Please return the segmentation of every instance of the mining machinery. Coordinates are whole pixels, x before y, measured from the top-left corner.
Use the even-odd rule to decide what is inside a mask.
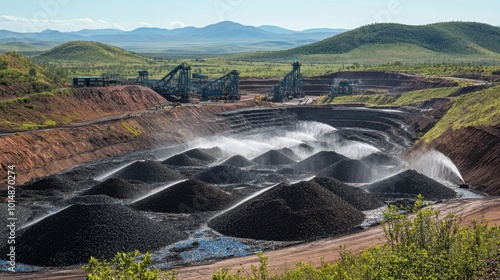
[[[273,101],[280,102],[295,98],[301,98],[305,97],[303,89],[302,76],[300,70],[301,65],[296,58],[292,63],[292,71],[285,75],[281,80],[279,84],[275,85],[273,89],[274,95]]]
[[[201,95],[200,100],[218,99],[231,100],[240,100],[239,89],[239,70],[232,70],[232,71],[217,79],[201,87]]]
[[[149,86],[149,72],[146,70],[142,70],[138,71],[138,76],[136,80],[136,83],[140,85],[147,86]]]
[[[353,93],[354,84],[351,80],[343,79],[345,80],[340,80],[337,85],[334,84],[331,89],[331,96],[334,97],[338,95],[342,95],[351,94]]]
[[[191,90],[191,67],[186,63],[182,63],[173,69],[161,79],[157,82],[152,85],[151,84],[151,88],[171,102],[179,102],[179,101],[184,103],[189,102],[189,94]]]

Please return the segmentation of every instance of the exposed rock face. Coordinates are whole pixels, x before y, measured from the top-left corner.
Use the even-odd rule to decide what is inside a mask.
[[[460,171],[466,183],[471,185],[478,190],[483,191],[491,195],[500,195],[500,159],[499,155],[500,147],[500,125],[492,127],[471,127],[455,130],[448,131],[438,138],[426,145],[422,143],[411,149],[410,156],[429,149],[434,149],[440,151],[451,159]]]

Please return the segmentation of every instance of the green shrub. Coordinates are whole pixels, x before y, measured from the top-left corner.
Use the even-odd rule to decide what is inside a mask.
[[[92,256],[87,266],[83,267],[84,272],[87,273],[87,280],[155,280],[159,279],[172,280],[176,280],[176,272],[167,272],[162,275],[161,271],[158,269],[150,269],[149,266],[151,263],[151,254],[147,251],[142,261],[135,261],[139,255],[139,251],[136,251],[128,253],[118,252],[110,263],[106,260],[100,261],[93,257]]]

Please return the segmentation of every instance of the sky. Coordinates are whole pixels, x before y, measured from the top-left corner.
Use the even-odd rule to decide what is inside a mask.
[[[107,28],[131,30],[141,27],[154,27],[170,29],[187,26],[202,27],[226,20],[254,26],[273,25],[298,31],[311,28],[341,28],[352,29],[368,24],[380,22],[392,22],[415,25],[452,21],[475,21],[500,26],[500,1],[496,0],[456,0],[452,1],[444,0],[303,0],[274,1],[268,0],[152,0],[145,1],[135,0],[108,1],[100,0],[26,0],[14,1],[0,0],[0,29],[21,32],[38,32],[48,29],[63,31],[75,31],[83,29],[102,29]]]

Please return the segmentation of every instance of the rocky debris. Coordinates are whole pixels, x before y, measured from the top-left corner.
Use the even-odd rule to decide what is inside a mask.
[[[417,171],[409,169],[386,179],[374,183],[368,186],[367,190],[384,199],[405,198],[415,198],[419,194],[423,195],[425,200],[430,200],[451,199],[456,197],[456,193],[455,191],[424,175],[417,172]]]
[[[229,165],[243,168],[244,167],[248,167],[254,165],[254,163],[245,157],[240,155],[235,155],[231,157],[222,162],[221,165]]]
[[[368,164],[373,165],[389,165],[387,166],[399,165],[400,162],[395,158],[379,152],[378,153],[374,153],[364,157],[360,160]]]
[[[69,192],[73,191],[78,187],[74,183],[61,177],[57,175],[52,175],[47,177],[29,182],[21,186],[20,188],[25,190],[44,191],[55,190],[65,192]]]
[[[88,190],[82,193],[82,195],[104,195],[115,198],[122,199],[126,199],[133,198],[145,191],[144,187],[137,183],[132,183],[126,180],[118,178],[109,178],[103,182],[99,183]]]
[[[334,178],[343,182],[350,183],[361,183],[370,182],[372,175],[372,171],[371,167],[359,160],[347,159],[338,162],[324,169],[317,173],[317,177],[327,177]]]
[[[349,159],[342,155],[332,151],[321,151],[293,165],[292,168],[299,170],[317,172],[331,165],[344,160]]]
[[[261,240],[276,240],[280,241],[307,240],[347,231],[352,229],[364,220],[364,214],[331,192],[313,182],[309,181],[290,185],[282,183],[265,192],[218,216],[209,221],[208,225],[223,234],[237,237]]]
[[[137,161],[114,173],[109,177],[114,178],[119,178],[127,180],[135,180],[148,183],[157,183],[171,181],[181,179],[182,175],[176,171],[173,170],[160,163],[153,161]]]
[[[235,166],[227,165],[218,165],[220,166],[215,166],[195,175],[195,178],[210,184],[225,184],[244,183],[248,183],[254,179],[251,173],[247,171],[241,169]]]
[[[16,260],[23,263],[40,266],[66,266],[87,263],[91,256],[108,259],[112,258],[117,252],[127,252],[137,250],[142,252],[154,250],[180,240],[185,237],[172,229],[155,222],[135,211],[124,206],[112,205],[87,205],[75,204],[28,227],[19,234],[16,244]],[[2,248],[2,252],[6,252],[6,248]]]
[[[363,211],[375,209],[386,205],[381,201],[373,194],[369,193],[364,190],[357,187],[351,186],[332,178],[325,178],[317,177],[312,180],[319,185],[330,191],[344,200],[357,209]]]
[[[190,213],[221,210],[233,203],[235,198],[231,195],[219,189],[198,180],[188,180],[169,187],[161,191],[136,202],[131,206],[139,210],[170,213]]]
[[[285,165],[294,163],[296,162],[285,155],[276,150],[270,150],[260,155],[253,159],[251,160],[254,162],[258,164],[265,165]]]

